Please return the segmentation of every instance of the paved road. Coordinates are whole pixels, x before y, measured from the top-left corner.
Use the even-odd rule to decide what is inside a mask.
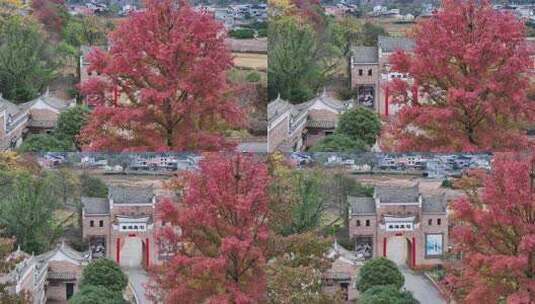
[[[149,304],[153,303],[145,296],[145,284],[147,284],[149,279],[148,275],[144,269],[140,268],[126,268],[122,268],[127,275],[133,287],[140,304]]]
[[[411,270],[405,266],[400,266],[400,269],[403,274],[405,278],[405,283],[404,288],[412,292],[415,298],[422,304],[448,304],[443,298],[435,287],[423,274],[417,273]]]

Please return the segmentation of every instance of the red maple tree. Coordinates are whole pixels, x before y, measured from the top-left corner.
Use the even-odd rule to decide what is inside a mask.
[[[468,195],[453,202],[452,209],[455,226],[452,232],[454,250],[461,258],[459,262],[455,262],[450,265],[450,275],[446,281],[465,304],[494,303],[527,304],[535,303],[535,190],[530,176],[535,168],[525,156],[507,154],[495,157],[492,170],[489,174],[474,174],[464,180],[462,185]],[[482,190],[477,188],[483,184]]]
[[[185,2],[178,4],[171,0],[147,0],[145,11],[134,13],[114,31],[110,35],[110,51],[95,49],[87,56],[90,63],[88,72],[97,74],[80,85],[81,92],[95,108],[90,120],[80,135],[85,150],[111,151],[140,150],[162,151],[167,150],[216,150],[234,146],[223,138],[223,132],[230,128],[240,126],[243,122],[243,114],[232,95],[233,91],[225,73],[233,66],[230,50],[224,44],[225,35],[223,26],[214,20],[213,16],[195,11]]]
[[[267,223],[268,205],[267,187],[269,180],[266,166],[252,156],[220,154],[209,154],[201,161],[199,170],[185,174],[177,184],[184,190],[180,208],[169,200],[163,202],[160,211],[162,220],[169,224],[159,231],[157,238],[167,248],[171,248],[172,258],[160,266],[156,266],[152,271],[151,293],[161,303],[221,303],[259,303],[265,295],[266,281],[264,270],[269,235]]]
[[[64,0],[31,0],[31,7],[33,11],[33,15],[44,25],[46,29],[55,33],[61,33],[64,21],[64,15],[67,14]]]
[[[384,130],[383,141],[385,150],[446,152],[459,151],[508,151],[525,148],[528,142],[523,128],[534,119],[534,103],[529,101],[526,96],[528,81],[525,73],[529,66],[529,58],[525,41],[525,29],[523,23],[511,14],[494,10],[489,0],[442,0],[442,9],[431,18],[417,23],[410,34],[415,40],[415,49],[410,53],[397,51],[389,58],[393,72],[408,73],[413,79],[406,81],[398,78],[386,85],[395,103],[401,104],[401,109]],[[419,88],[416,95],[415,87]]]

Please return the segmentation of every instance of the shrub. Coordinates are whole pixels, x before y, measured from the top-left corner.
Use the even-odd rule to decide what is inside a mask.
[[[370,288],[365,292],[361,296],[358,303],[361,304],[416,304],[420,303],[411,295],[413,294],[408,291],[401,291],[394,286],[376,286]]]
[[[381,128],[381,123],[378,114],[361,106],[345,112],[341,115],[336,132],[346,135],[355,140],[360,140],[371,146],[375,143]]]
[[[446,188],[452,188],[453,186],[453,184],[451,180],[445,179],[444,179],[441,184],[441,187]]]
[[[358,275],[357,282],[357,288],[360,292],[364,292],[369,289],[375,286],[382,286],[391,285],[395,287],[399,290],[404,285],[404,277],[395,264],[395,263],[384,257],[379,257],[371,260],[364,264]]]
[[[238,39],[249,39],[254,38],[255,31],[252,29],[246,28],[242,28],[240,29],[236,29],[232,30],[229,32],[229,36]]]
[[[102,258],[92,262],[85,267],[83,271],[80,286],[82,287],[90,285],[104,287],[112,291],[121,292],[126,288],[128,280],[126,276],[115,262],[111,260]]]
[[[251,83],[257,82],[261,80],[261,77],[259,73],[255,72],[251,72],[247,74],[246,79],[249,82],[253,82]]]
[[[103,286],[98,286],[86,285],[79,290],[69,301],[69,304],[93,304],[97,303],[102,304],[124,304],[125,302],[120,292],[110,290]]]
[[[328,136],[324,138],[313,146],[310,150],[312,152],[355,152],[368,151],[369,149],[368,145],[364,142],[360,140],[355,140],[344,134],[334,134]]]

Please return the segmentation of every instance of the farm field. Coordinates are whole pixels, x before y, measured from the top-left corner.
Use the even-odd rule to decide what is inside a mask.
[[[232,53],[234,57],[234,63],[237,68],[248,69],[258,70],[263,71],[267,71],[267,54],[251,53]]]

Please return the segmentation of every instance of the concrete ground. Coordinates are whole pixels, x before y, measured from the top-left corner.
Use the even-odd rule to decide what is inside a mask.
[[[139,267],[133,267],[135,268],[128,267],[124,267],[123,270],[127,275],[132,285],[138,300],[138,304],[152,304],[152,302],[145,296],[146,292],[145,286],[148,282],[149,278],[147,272],[143,268]]]
[[[415,272],[411,270],[406,266],[400,266],[400,270],[403,274],[405,278],[405,283],[403,288],[412,292],[415,298],[422,304],[448,304],[443,298],[440,293],[435,287],[423,274]]]

